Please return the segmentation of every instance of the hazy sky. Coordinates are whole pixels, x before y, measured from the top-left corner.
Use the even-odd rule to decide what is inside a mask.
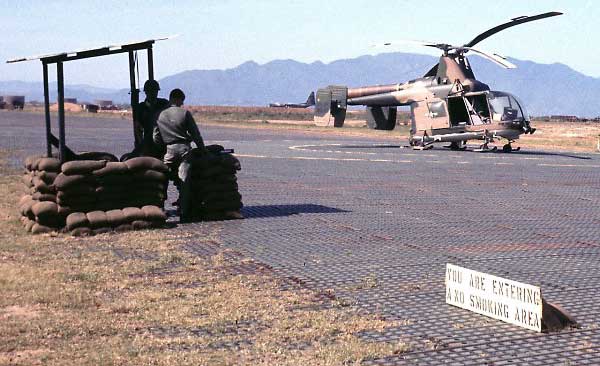
[[[563,63],[587,75],[600,77],[600,54],[597,28],[600,21],[600,3],[589,0],[555,0],[537,1],[515,0],[491,1],[458,1],[352,0],[336,1],[290,0],[238,1],[232,0],[210,1],[131,1],[125,0],[81,1],[1,0],[0,80],[40,81],[42,76],[40,61],[12,64],[3,63],[8,58],[89,48],[133,40],[139,40],[180,33],[178,38],[158,43],[155,47],[155,70],[157,78],[192,69],[226,69],[252,59],[261,64],[276,59],[293,59],[304,62],[321,61],[325,62],[388,51],[369,47],[374,43],[399,39],[414,39],[462,44],[487,29],[521,15],[532,15],[549,11],[562,11],[564,15],[518,26],[502,32],[480,43],[478,47],[511,57],[543,63]],[[123,54],[65,64],[66,84],[87,84],[110,87],[128,87],[127,55]],[[438,55],[432,50],[408,45],[388,50]],[[51,79],[56,72],[51,68]]]

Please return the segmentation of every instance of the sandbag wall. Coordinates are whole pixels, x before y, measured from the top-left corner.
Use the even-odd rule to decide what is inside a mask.
[[[193,221],[208,220],[237,219],[243,218],[239,210],[243,207],[242,197],[239,192],[236,174],[242,168],[239,160],[231,154],[222,152],[222,149],[213,150],[208,154],[202,154],[197,149],[193,150],[190,158],[191,170],[191,210],[189,220]]]
[[[53,159],[54,174],[47,178],[54,178],[48,190],[53,196],[53,200],[48,196],[39,196],[46,199],[53,204],[45,203],[42,216],[36,214],[35,205],[28,211],[29,200],[26,195],[21,201],[22,211],[30,221],[33,215],[38,226],[36,232],[43,232],[62,229],[76,235],[99,233],[115,230],[122,231],[164,226],[166,217],[162,209],[166,197],[167,177],[168,168],[159,160],[149,157],[138,157],[124,162],[100,160],[76,160],[60,164],[57,159]],[[36,169],[29,172],[34,189],[37,189],[35,177],[42,175]],[[28,164],[33,168],[38,168],[46,158],[42,158],[38,164]],[[29,226],[33,226],[30,222],[23,220]],[[35,195],[31,195],[31,200],[35,200]],[[24,178],[27,184],[29,178]]]
[[[58,230],[64,226],[67,213],[59,210],[57,203],[56,190],[54,182],[61,170],[61,165],[59,160],[55,158],[47,158],[36,156],[30,156],[25,161],[25,173],[23,177],[23,182],[26,188],[26,193],[20,200],[18,204],[18,208],[21,214],[21,221],[24,225],[27,231],[34,233],[44,233]]]

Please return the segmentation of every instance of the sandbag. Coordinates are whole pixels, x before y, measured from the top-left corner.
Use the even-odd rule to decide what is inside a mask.
[[[104,211],[96,210],[97,211],[88,212],[86,215],[88,220],[90,224],[90,228],[95,229],[108,226],[108,219],[106,214]]]
[[[123,193],[118,193],[110,194],[102,193],[97,195],[98,202],[97,200],[98,205],[103,206],[113,206],[121,208],[122,207],[126,207],[125,203],[131,199],[130,195]]]
[[[59,207],[63,208],[69,212],[71,213],[75,212],[79,212],[86,213],[94,211],[99,210],[99,207],[95,204],[78,204],[80,205],[66,206],[60,206],[59,204]]]
[[[225,175],[232,175],[236,173],[236,170],[232,167],[228,167],[220,165],[216,165],[202,169],[197,169],[193,168],[191,169],[193,178],[197,178],[204,179]]]
[[[138,152],[134,150],[134,151],[127,153],[123,154],[120,158],[119,160],[120,162],[124,162],[128,160],[132,159],[139,156],[139,152]]]
[[[50,227],[37,223],[36,223],[32,225],[31,231],[34,235],[35,234],[49,233],[54,231],[54,229]]]
[[[90,225],[89,221],[86,214],[81,212],[74,212],[76,213],[72,213],[66,217],[66,229],[67,231],[71,231],[77,228],[82,227],[89,227]]]
[[[214,154],[203,155],[196,153],[192,153],[189,157],[189,162],[194,168],[198,169],[202,169],[218,165],[222,162],[221,161],[218,155]]]
[[[77,175],[79,174],[84,175],[89,174],[94,171],[104,168],[106,165],[106,160],[77,160],[64,163],[61,168],[62,173],[69,175]]]
[[[58,206],[56,203],[48,201],[39,202],[35,203],[32,207],[32,211],[34,215],[38,218],[58,217]]]
[[[132,176],[135,181],[147,181],[162,182],[166,182],[167,180],[167,176],[162,172],[155,170],[141,170],[136,172],[135,171],[132,175]]]
[[[140,220],[145,220],[145,216],[143,212],[140,208],[136,207],[127,207],[122,210],[127,222],[132,223],[133,221]]]
[[[39,171],[38,171],[34,174],[38,177],[49,186],[53,184],[55,179],[59,173],[55,172]]]
[[[202,219],[205,220],[209,221],[220,220],[232,220],[243,219],[244,217],[239,210],[234,210],[230,211],[219,211],[207,212],[202,215]]]
[[[55,187],[53,185],[49,185],[40,178],[41,177],[35,176],[32,178],[33,188],[35,188],[38,192],[45,193],[55,193],[56,191]]]
[[[230,154],[221,154],[220,156],[221,164],[225,165],[225,166],[234,168],[236,170],[241,170],[241,164],[239,160],[234,156]]]
[[[158,199],[151,199],[145,198],[147,199],[132,199],[128,201],[127,201],[126,205],[131,207],[140,208],[147,205],[159,206],[160,207],[164,206],[164,200]]]
[[[79,196],[67,195],[66,197],[63,195],[57,195],[56,201],[59,205],[71,207],[85,205],[94,205],[97,201],[97,197],[94,195],[77,195]]]
[[[61,170],[61,164],[60,160],[56,158],[52,158],[44,157],[45,158],[40,158],[36,166],[36,170],[54,172],[60,172]]]
[[[30,195],[23,195],[18,202],[17,205],[19,207],[23,206],[26,203],[32,200],[32,196]]]
[[[97,178],[98,186],[127,186],[133,183],[134,177],[130,174],[123,174],[119,175],[105,175]]]
[[[131,224],[123,224],[121,225],[120,225],[113,230],[116,232],[123,232],[132,231],[133,229],[133,228]]]
[[[152,221],[151,223],[150,221],[151,228],[165,228],[167,225],[166,221]]]
[[[121,209],[114,209],[106,212],[107,217],[109,225],[114,228],[118,227],[121,225],[128,223],[128,221],[125,215]]]
[[[169,168],[161,161],[153,157],[143,156],[145,157],[135,157],[124,162],[128,167],[130,171],[135,172],[146,170],[151,170],[158,171],[164,173],[169,173]]]
[[[27,220],[25,224],[25,229],[27,232],[31,232],[33,227],[36,223],[34,220],[28,219]]]
[[[107,195],[124,194],[128,194],[130,191],[130,187],[121,185],[101,185],[95,188],[95,194],[101,195],[103,194]]]
[[[111,201],[102,201],[98,203],[97,202],[96,208],[99,210],[105,211],[105,212],[113,210],[122,209],[122,208],[131,206],[128,201],[121,201],[117,202]]]
[[[32,194],[32,199],[40,201],[45,201],[56,202],[57,200],[57,198],[55,194],[51,194],[45,193],[35,192],[37,193]]]
[[[136,220],[132,222],[131,226],[132,226],[134,230],[138,230],[151,229],[152,227],[152,223],[144,220]]]
[[[59,205],[58,208],[58,212],[59,216],[66,218],[69,215],[74,212],[71,208],[67,206],[63,206]]]
[[[224,150],[224,147],[221,145],[216,144],[212,144],[205,147],[210,153],[215,154],[219,153]]]
[[[228,192],[215,192],[209,193],[203,196],[204,201],[208,203],[212,202],[227,201],[240,201],[242,197],[240,193],[236,191],[232,191]]]
[[[237,182],[216,182],[218,183],[213,182],[206,184],[200,184],[196,181],[192,181],[192,191],[197,194],[204,194],[214,192],[221,192],[238,191],[239,187]]]
[[[117,162],[119,161],[116,156],[110,153],[106,152],[82,152],[77,154],[77,157],[76,155],[77,160],[88,160],[101,161],[103,160],[109,162]]]
[[[88,183],[71,186],[65,189],[58,191],[57,196],[62,198],[69,197],[76,197],[82,195],[93,195],[96,191],[96,186],[88,182]]]
[[[24,166],[26,170],[30,171],[37,170],[37,167],[38,161],[43,157],[39,155],[33,155],[31,156],[27,156],[24,161]]]
[[[33,177],[31,173],[27,173],[22,176],[22,182],[27,188],[31,188],[34,187],[33,181]]]
[[[35,200],[32,199],[24,203],[20,208],[21,213],[23,216],[27,216],[28,218],[33,219],[36,217],[33,213],[32,209],[35,204],[39,203],[39,201]]]
[[[88,227],[80,227],[70,231],[70,234],[73,236],[78,237],[85,236],[89,236],[93,234],[92,230]]]
[[[164,211],[160,208],[158,206],[146,205],[141,208],[141,209],[144,214],[146,222],[147,221],[151,222],[162,221],[162,222],[166,221],[167,217]]]
[[[204,178],[200,177],[194,177],[191,181],[193,185],[200,185],[198,186],[217,184],[227,183],[231,183],[232,182],[237,183],[237,177],[233,174],[229,174],[231,175],[224,175]]]
[[[118,175],[127,174],[129,170],[128,166],[123,162],[108,162],[105,167],[93,171],[93,175],[98,176],[96,177],[101,177],[109,175]]]
[[[130,197],[132,198],[141,199],[157,199],[164,200],[165,196],[165,194],[164,190],[141,190],[137,191],[137,190],[130,193]]]
[[[95,182],[93,176],[87,175],[67,175],[61,172],[56,178],[54,182],[54,186],[59,190],[63,191],[68,189],[79,185],[92,184]]]
[[[233,211],[241,209],[243,207],[243,203],[240,201],[224,201],[220,202],[214,202],[209,205],[207,204],[205,207],[206,210],[211,211]]]
[[[110,227],[103,227],[95,229],[92,230],[94,235],[96,235],[113,232],[113,229]]]
[[[244,218],[244,217],[240,210],[233,210],[232,211],[228,211],[224,212],[225,218],[231,220],[245,219]]]
[[[166,183],[155,181],[150,181],[146,182],[136,182],[134,186],[130,187],[134,192],[139,191],[137,190],[144,191],[158,191],[160,192],[165,191],[166,187]]]

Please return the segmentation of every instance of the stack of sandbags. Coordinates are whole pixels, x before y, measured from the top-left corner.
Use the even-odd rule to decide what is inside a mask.
[[[231,154],[223,152],[223,147],[217,148],[213,145],[207,154],[201,154],[198,149],[193,150],[190,158],[191,170],[191,215],[190,220],[215,220],[244,218],[239,211],[243,207],[241,194],[239,194],[236,173],[242,168],[239,160]]]
[[[130,187],[128,206],[137,207],[141,207],[147,205],[153,205],[163,207],[167,192],[169,168],[161,161],[152,157],[137,157],[125,161],[127,168],[132,180]]]
[[[128,207],[140,207],[148,205],[163,207],[166,196],[167,176],[168,168],[160,160],[150,157],[139,157],[123,162],[107,162],[103,160],[87,160],[66,162],[62,167],[62,172],[56,179],[57,196],[59,205],[70,212],[81,212],[85,213],[97,210],[106,211]]]
[[[70,214],[66,219],[66,225],[65,230],[75,236],[81,236],[97,234],[115,231],[120,232],[135,230],[164,227],[167,217],[163,210],[157,206],[147,205],[140,208],[134,207],[129,207],[122,209],[115,209],[107,211],[96,210],[86,213],[78,212]]]
[[[69,231],[83,227],[89,228],[89,233],[118,230],[137,229],[164,226],[166,217],[162,211],[166,194],[168,168],[160,160],[150,157],[140,157],[119,163],[113,155],[102,153],[86,153],[78,156],[89,160],[72,160],[61,165],[59,159],[32,157],[27,159],[25,164],[27,171],[23,179],[31,193],[22,198],[18,205],[23,215],[22,221],[29,231],[36,233],[47,232],[65,228]],[[76,214],[75,218],[85,216],[88,221],[86,225],[70,225],[66,219],[71,214]],[[118,219],[125,213],[126,219]],[[86,228],[78,231],[87,232]]]
[[[27,193],[20,200],[18,204],[21,215],[21,220],[28,231],[35,233],[42,233],[54,231],[64,226],[65,213],[59,210],[54,182],[60,171],[61,165],[59,160],[55,158],[42,157],[36,156],[31,156],[25,159],[25,173],[23,177],[23,183],[25,184]]]
[[[54,183],[57,191],[57,203],[63,210],[69,213],[76,212],[89,212],[97,209],[98,205],[98,197],[96,193],[96,189],[98,184],[93,172],[105,168],[108,163],[104,160],[77,160],[67,162],[62,165],[61,172],[57,177]]]

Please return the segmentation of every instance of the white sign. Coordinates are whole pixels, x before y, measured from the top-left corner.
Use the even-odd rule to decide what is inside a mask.
[[[519,326],[540,332],[542,328],[542,297],[541,288],[453,265],[448,263],[445,276],[446,290],[446,303]]]

